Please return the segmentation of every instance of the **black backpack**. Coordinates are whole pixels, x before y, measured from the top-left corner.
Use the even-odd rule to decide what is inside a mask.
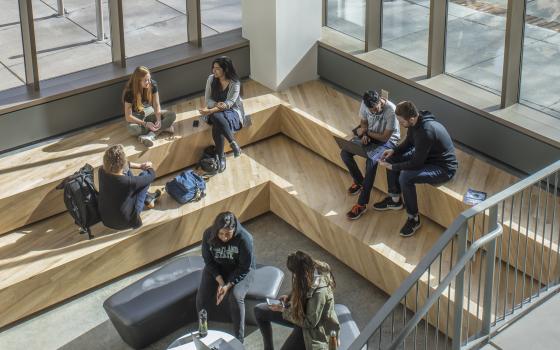
[[[100,215],[98,209],[98,204],[97,199],[98,193],[94,185],[94,170],[91,165],[86,164],[80,170],[64,179],[55,189],[64,189],[64,202],[67,209],[70,214],[74,219],[76,225],[80,226],[80,234],[87,233],[89,239],[94,238],[89,227],[101,221]]]
[[[215,147],[212,145],[205,148],[202,155],[201,159],[199,161],[199,166],[204,172],[206,176],[212,176],[217,174],[219,169],[219,158],[215,151]]]

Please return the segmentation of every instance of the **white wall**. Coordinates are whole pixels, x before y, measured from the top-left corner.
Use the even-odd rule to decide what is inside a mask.
[[[250,40],[251,62],[251,78],[274,90],[278,90],[310,80],[317,79],[317,52],[316,43],[321,34],[321,12],[322,0],[242,0],[242,25],[243,37]]]

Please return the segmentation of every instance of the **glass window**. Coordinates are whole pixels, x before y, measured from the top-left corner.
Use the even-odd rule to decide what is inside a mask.
[[[427,66],[430,2],[425,0],[383,0],[383,10],[382,47],[387,50],[414,61]]]
[[[365,0],[328,0],[327,19],[327,26],[360,40],[365,41]]]
[[[560,0],[534,0],[527,3],[525,32],[521,86],[521,103],[525,104],[554,116],[560,118]]]
[[[507,0],[449,0],[446,47],[446,73],[453,75],[461,79],[498,94],[501,92],[501,82],[503,71],[503,61],[505,37]]]
[[[0,18],[0,91],[24,85],[25,83],[25,73],[22,42],[18,1],[2,1],[2,14]],[[43,3],[37,0],[33,2],[35,18],[53,15],[54,11]]]
[[[202,36],[205,37],[228,31],[239,28],[241,28],[242,17],[241,16],[242,9],[241,8],[241,0],[201,0],[201,12],[202,32]]]
[[[187,31],[186,0],[135,0],[133,1],[127,0],[123,2],[125,49],[125,53],[127,57],[131,57],[188,42],[187,41]]]
[[[57,16],[57,1],[53,0],[33,1],[34,20],[39,76],[41,80],[71,73],[111,62],[111,49],[108,41],[97,41],[97,34],[95,1],[71,0],[64,0],[65,16]],[[107,1],[102,3],[105,20],[104,30],[109,36],[108,13]]]

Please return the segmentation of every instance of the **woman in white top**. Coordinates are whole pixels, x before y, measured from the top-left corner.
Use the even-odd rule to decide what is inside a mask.
[[[212,125],[212,135],[217,154],[220,160],[219,172],[223,172],[226,168],[226,164],[224,152],[224,137],[228,141],[235,157],[237,157],[241,154],[241,150],[234,138],[234,132],[240,130],[243,125],[244,112],[240,92],[241,85],[233,64],[230,58],[226,56],[222,56],[215,59],[212,64],[212,74],[208,78],[205,91],[205,103],[206,107],[199,110],[205,120]]]

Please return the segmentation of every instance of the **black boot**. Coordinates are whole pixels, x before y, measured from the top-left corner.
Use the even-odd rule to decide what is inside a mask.
[[[232,141],[230,144],[230,146],[233,152],[234,157],[239,157],[241,154],[241,150],[239,146],[236,141]]]

